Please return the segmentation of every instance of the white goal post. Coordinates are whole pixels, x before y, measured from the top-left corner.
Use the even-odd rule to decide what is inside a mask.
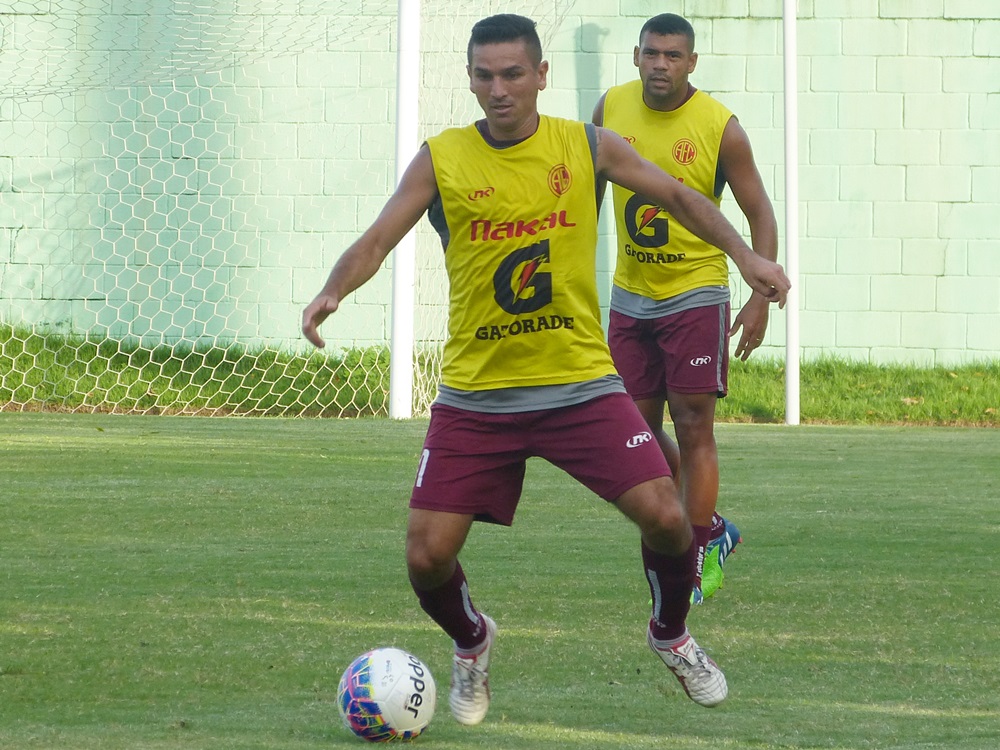
[[[784,127],[785,137],[785,270],[792,284],[786,303],[785,386],[785,424],[798,425],[800,421],[800,346],[799,323],[800,318],[799,231],[798,121],[797,34],[796,0],[783,0]]]
[[[370,282],[349,297],[323,331],[330,345],[317,353],[300,336],[301,313],[336,259],[377,214],[422,139],[447,127],[467,124],[481,116],[464,72],[464,49],[472,23],[496,12],[517,12],[536,19],[546,53],[556,61],[545,101],[548,111],[584,118],[583,101],[609,82],[579,50],[603,29],[576,0],[138,0],[10,0],[0,11],[0,410],[100,411],[155,414],[406,417],[426,414],[435,396],[447,323],[447,286],[439,237],[422,221]],[[590,46],[609,62],[628,51]]]
[[[391,322],[389,416],[395,419],[407,419],[413,416],[415,270],[416,236],[412,230],[394,250],[392,285],[392,313]],[[396,185],[400,181],[407,166],[417,152],[419,119],[420,47],[420,0],[399,0],[397,23],[398,46],[396,96]]]
[[[795,0],[783,0],[783,43],[785,162],[785,269],[793,285],[786,304],[785,385],[785,423],[796,426],[800,420],[800,356],[799,311],[800,298],[798,264],[799,245],[798,150],[797,10]],[[411,233],[395,251],[393,270],[393,302],[390,368],[390,418],[409,419],[413,414],[414,300],[415,240]],[[419,103],[417,80],[420,63],[420,0],[399,0],[398,21],[399,49],[397,75],[397,182],[416,151]]]

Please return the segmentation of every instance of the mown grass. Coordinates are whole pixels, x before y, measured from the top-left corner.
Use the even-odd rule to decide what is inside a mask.
[[[732,693],[711,712],[692,703],[644,644],[649,601],[635,529],[613,509],[546,462],[530,460],[516,523],[510,529],[477,523],[461,556],[474,602],[497,620],[501,631],[491,668],[492,706],[483,725],[460,727],[446,708],[452,644],[420,609],[407,581],[404,558],[407,504],[427,420],[210,419],[93,414],[0,414],[3,515],[0,536],[0,747],[24,750],[307,750],[365,747],[340,725],[335,700],[339,675],[356,655],[379,644],[406,648],[426,661],[438,681],[438,710],[428,730],[412,747],[439,750],[996,750],[1000,745],[1000,603],[989,582],[1000,561],[1000,527],[996,520],[1000,431],[951,428],[724,424],[717,428],[722,476],[721,509],[739,525],[745,540],[726,564],[726,586],[689,616],[690,629],[726,672]]]
[[[901,365],[871,365],[834,358],[802,363],[800,375],[800,409],[802,422],[814,424],[875,424],[973,426],[1000,426],[1000,361],[952,367],[921,368]],[[785,370],[782,363],[772,360],[751,360],[747,362],[734,362],[730,369],[730,394],[718,403],[717,414],[720,421],[775,423],[785,421]]]
[[[233,345],[143,347],[139,342],[87,336],[68,336],[0,325],[0,411],[106,411],[133,413],[271,416],[386,416],[390,353],[386,347],[360,348],[334,353],[305,354]],[[809,424],[909,424],[955,426],[1000,426],[1000,362],[933,368],[863,364],[832,358],[802,363],[800,381],[801,422]],[[781,361],[757,359],[730,365],[730,395],[718,403],[717,416],[721,422],[782,423],[785,415],[785,373]],[[420,358],[416,368],[432,378],[430,361]]]

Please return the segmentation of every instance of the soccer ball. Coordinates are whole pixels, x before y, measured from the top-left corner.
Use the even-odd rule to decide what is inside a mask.
[[[340,680],[337,700],[340,713],[345,725],[357,736],[372,742],[385,742],[393,740],[409,740],[416,737],[427,727],[433,716],[436,704],[436,686],[430,671],[423,662],[411,654],[396,648],[379,648],[360,655],[348,666]]]

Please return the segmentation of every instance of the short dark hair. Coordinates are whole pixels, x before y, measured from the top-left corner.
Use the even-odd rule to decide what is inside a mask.
[[[651,18],[644,24],[640,31],[639,38],[640,46],[645,33],[650,32],[660,35],[685,35],[688,39],[691,53],[695,48],[695,33],[691,24],[684,18],[678,15],[670,13],[664,13]]]
[[[515,14],[499,14],[480,20],[473,26],[467,50],[468,61],[471,65],[472,50],[474,46],[488,44],[523,40],[535,65],[541,64],[542,58],[542,51],[541,44],[536,28],[536,23],[531,19]]]

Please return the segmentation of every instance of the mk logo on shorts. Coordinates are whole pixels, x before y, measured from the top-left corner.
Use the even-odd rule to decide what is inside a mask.
[[[642,432],[629,439],[626,444],[627,448],[635,448],[649,442],[653,439],[651,434],[648,432]]]
[[[690,362],[691,365],[697,367],[707,365],[712,362],[712,356],[702,356],[692,359]]]

